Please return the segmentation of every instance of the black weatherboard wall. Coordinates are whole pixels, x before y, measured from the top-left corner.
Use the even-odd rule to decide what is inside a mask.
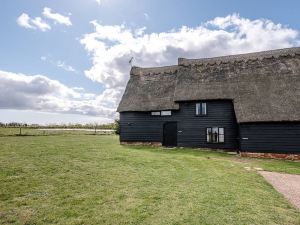
[[[236,149],[238,148],[238,137],[237,125],[232,102],[229,100],[216,100],[212,101],[206,101],[207,105],[207,116],[196,116],[195,113],[196,102],[186,102],[180,103],[180,109],[172,112],[172,116],[151,116],[150,112],[120,112],[121,129],[120,140],[123,141],[162,142],[163,138],[163,123],[173,121],[177,122],[177,131],[178,129],[177,142],[177,146],[204,147],[213,148]],[[225,130],[225,143],[206,143],[206,127],[223,127]]]
[[[276,123],[272,122],[267,123],[246,123],[240,125],[241,139],[241,151],[256,152],[264,152],[287,153],[300,153],[300,122],[286,123],[288,122],[278,122]]]

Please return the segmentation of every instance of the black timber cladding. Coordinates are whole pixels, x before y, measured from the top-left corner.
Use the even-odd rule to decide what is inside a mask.
[[[300,153],[300,122],[271,122],[267,123],[250,123],[240,124],[241,142],[241,151],[254,152],[260,152],[285,153]]]
[[[151,112],[120,112],[120,119],[121,130],[120,139],[122,141],[133,141],[156,142],[162,142],[163,138],[163,123],[172,121],[177,122],[177,127],[178,133],[177,140],[178,146],[202,147],[213,148],[236,149],[238,148],[238,136],[237,125],[232,102],[229,100],[217,100],[213,101],[207,101],[207,116],[196,116],[195,113],[196,102],[190,102],[180,103],[180,109],[172,112],[172,116],[151,116]],[[225,131],[225,143],[206,143],[206,127],[224,127]]]

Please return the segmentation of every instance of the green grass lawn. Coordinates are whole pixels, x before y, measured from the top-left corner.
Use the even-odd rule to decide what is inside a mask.
[[[71,134],[73,135],[25,136],[0,136],[0,224],[156,224],[225,224],[236,225],[257,224],[261,225],[274,224],[300,224],[300,214],[254,170],[247,171],[244,167],[261,167],[266,170],[286,172],[300,174],[300,165],[296,162],[242,158],[224,153],[209,151],[198,151],[190,149],[168,149],[160,148],[120,146],[117,136]]]

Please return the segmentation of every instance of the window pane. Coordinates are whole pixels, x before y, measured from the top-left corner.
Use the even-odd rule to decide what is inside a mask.
[[[219,143],[223,143],[224,141],[224,135],[219,135]]]
[[[206,115],[206,103],[202,103],[201,106],[202,106],[201,110],[201,114],[204,115]]]
[[[212,142],[211,137],[212,135],[211,130],[212,132],[211,128],[207,128],[207,142]]]
[[[200,103],[196,103],[196,115],[200,115]]]
[[[216,127],[212,128],[212,141],[213,143],[217,143],[218,141],[218,129],[219,128]]]
[[[160,112],[151,112],[151,115],[154,116],[160,116]]]
[[[224,142],[224,128],[219,128],[219,142],[222,143]]]
[[[171,111],[161,111],[161,116],[171,116]]]

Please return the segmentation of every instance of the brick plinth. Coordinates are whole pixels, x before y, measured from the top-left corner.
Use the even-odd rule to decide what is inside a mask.
[[[146,146],[161,146],[163,145],[159,142],[131,142],[121,141],[123,142],[119,142],[123,145],[130,145],[139,146],[137,145]]]
[[[283,159],[290,160],[294,160],[299,161],[300,159],[300,154],[291,154],[273,153],[260,153],[244,152],[240,152],[240,155],[243,157],[263,158]]]

